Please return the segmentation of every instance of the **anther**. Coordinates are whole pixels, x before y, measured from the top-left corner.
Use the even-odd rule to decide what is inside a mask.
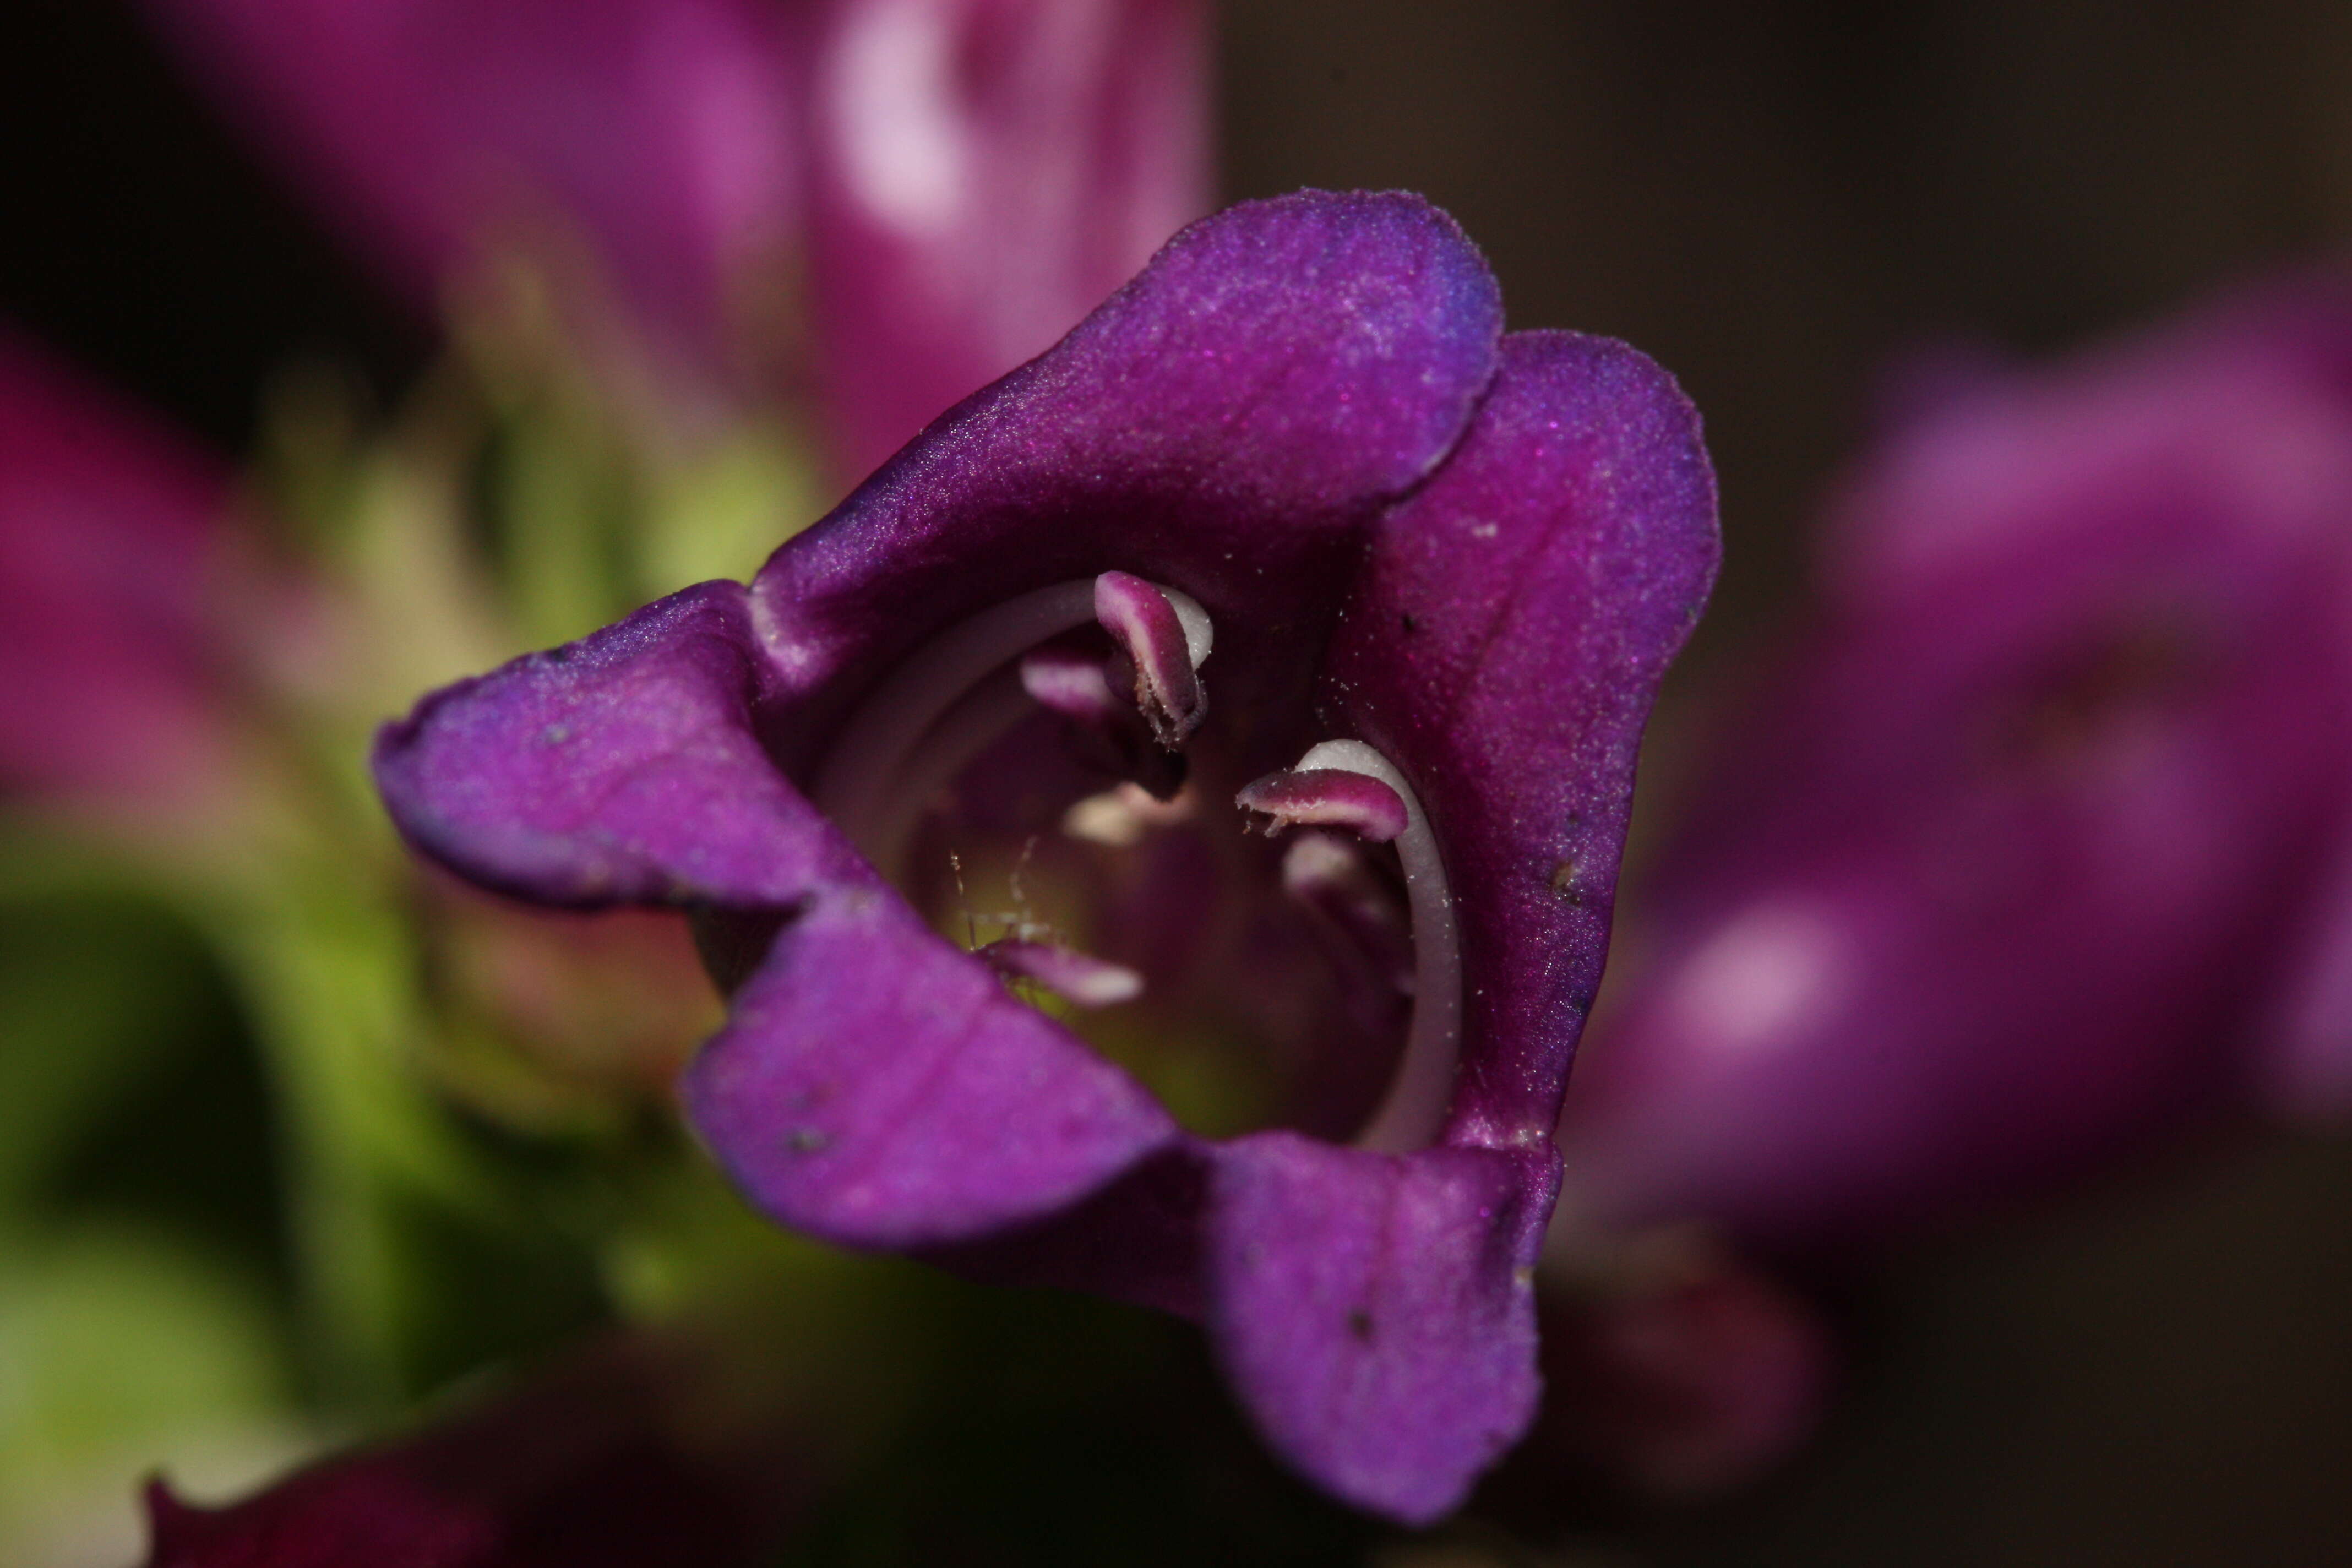
[[[1271,773],[1244,787],[1235,796],[1236,805],[1266,817],[1265,831],[1271,837],[1296,824],[1344,828],[1370,842],[1390,842],[1406,830],[1409,814],[1397,790],[1380,778],[1342,768],[1301,768]]]
[[[921,647],[874,690],[832,745],[811,790],[814,800],[886,874],[892,870],[908,823],[919,815],[929,791],[908,786],[941,776],[940,758],[960,763],[977,753],[974,734],[993,723],[997,734],[1019,718],[1019,707],[1004,708],[992,694],[973,692],[988,676],[1038,645],[1099,618],[1107,626],[1138,671],[1134,681],[1166,710],[1152,725],[1164,746],[1181,740],[1206,709],[1193,668],[1211,648],[1212,630],[1206,612],[1188,595],[1116,572],[1033,591],[984,611]]]
[[[1022,686],[1034,701],[1073,721],[1097,731],[1107,729],[1130,712],[1113,692],[1101,658],[1070,647],[1050,644],[1032,650],[1022,658],[1019,668]]]
[[[1130,671],[1134,701],[1161,747],[1173,751],[1200,725],[1206,710],[1205,691],[1196,670],[1211,651],[1212,627],[1205,611],[1190,597],[1120,571],[1102,573],[1094,583],[1095,617],[1120,646],[1124,675]]]
[[[1134,847],[1154,830],[1174,826],[1193,817],[1194,797],[1179,794],[1171,797],[1157,797],[1129,780],[1109,790],[1077,800],[1065,812],[1061,823],[1062,832],[1070,837],[1119,848]]]
[[[1157,799],[1171,799],[1183,784],[1187,771],[1183,753],[1160,747],[1133,705],[1114,691],[1103,658],[1066,645],[1050,643],[1024,656],[1019,666],[1020,683],[1032,700],[1071,722],[1083,759],[1121,778],[1134,781]]]
[[[1055,943],[1007,937],[976,949],[975,954],[1006,977],[1034,983],[1076,1006],[1095,1009],[1132,1000],[1143,993],[1143,977],[1133,970]]]

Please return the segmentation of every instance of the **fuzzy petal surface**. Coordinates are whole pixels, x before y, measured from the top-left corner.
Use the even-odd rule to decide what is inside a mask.
[[[1439,1148],[1402,1156],[1339,1148],[1283,1131],[1241,1138],[1216,1152],[1207,1226],[1209,1320],[1230,1377],[1269,1439],[1292,1463],[1340,1497],[1408,1522],[1428,1522],[1448,1511],[1532,1421],[1541,1388],[1536,1366],[1533,1268],[1556,1187],[1557,1159],[1549,1149],[1523,1153]]]
[[[1220,628],[1218,668],[1246,677],[1308,649],[1328,626],[1357,535],[1375,509],[1421,479],[1452,449],[1493,375],[1501,308],[1492,274],[1453,221],[1415,196],[1304,193],[1234,207],[1188,228],[1054,350],[958,406],[913,442],[827,519],[773,557],[754,583],[768,648],[788,681],[802,689],[848,672],[832,697],[850,697],[921,637],[1030,589],[1118,569],[1180,588],[1202,603]]]
[[[734,997],[730,1022],[690,1068],[684,1089],[692,1123],[748,1194],[784,1224],[844,1244],[902,1248],[959,1242],[1065,1208],[1179,1136],[1178,1127],[1149,1092],[1043,1014],[1013,998],[990,966],[939,939],[878,879],[867,887],[830,889],[783,927],[761,968]]]
[[[1579,1033],[1601,974],[1641,731],[1666,666],[1692,628],[1712,583],[1718,553],[1714,484],[1695,411],[1663,369],[1621,342],[1542,331],[1508,337],[1500,377],[1461,447],[1432,482],[1381,524],[1327,665],[1327,702],[1412,780],[1442,844],[1461,930],[1466,997],[1464,1054],[1448,1141],[1508,1147],[1549,1137]]]
[[[389,811],[412,843],[462,875],[525,898],[571,908],[649,902],[777,910],[794,907],[817,887],[861,875],[862,864],[767,758],[753,731],[753,708],[772,681],[757,648],[741,585],[719,582],[684,590],[576,644],[524,658],[435,694],[377,738],[375,773]]]

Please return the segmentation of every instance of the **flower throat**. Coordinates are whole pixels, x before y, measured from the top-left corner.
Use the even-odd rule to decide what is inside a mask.
[[[1202,605],[1181,591],[1116,571],[1020,595],[953,626],[915,651],[856,710],[815,771],[812,798],[877,869],[922,904],[909,869],[928,813],[1019,725],[1043,712],[1057,717],[1073,749],[1123,783],[1080,799],[1059,817],[1062,835],[1126,848],[1195,813],[1200,794],[1185,750],[1209,712],[1201,668],[1213,649],[1213,625]],[[1448,1110],[1459,1046],[1463,989],[1455,921],[1437,841],[1412,786],[1386,757],[1360,740],[1336,739],[1312,746],[1295,766],[1243,785],[1234,804],[1270,836],[1301,826],[1282,859],[1278,895],[1307,917],[1349,1001],[1358,1034],[1409,997],[1410,1016],[1395,1071],[1352,1141],[1368,1149],[1401,1152],[1433,1142]],[[1034,987],[1075,1009],[1107,1008],[1138,1000],[1148,987],[1138,970],[1079,950],[1030,913],[1021,880],[1038,842],[1032,834],[1010,871],[1018,912],[1000,917],[1005,934],[983,943],[966,905],[966,944],[1017,987]],[[1365,849],[1392,845],[1405,910]],[[960,900],[963,868],[950,853]]]

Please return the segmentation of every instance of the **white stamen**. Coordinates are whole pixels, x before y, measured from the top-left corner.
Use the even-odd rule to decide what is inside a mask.
[[[1093,586],[1087,581],[1057,584],[1007,600],[943,633],[917,651],[871,694],[827,753],[812,790],[812,799],[886,875],[891,868],[875,857],[872,813],[893,794],[908,753],[933,725],[982,676],[1040,642],[1093,620]]]
[[[863,820],[866,841],[859,846],[877,868],[887,871],[899,864],[924,813],[968,766],[1036,706],[1023,686],[1016,668],[984,679],[935,722],[912,749],[879,799],[867,803]]]
[[[976,950],[974,953],[1003,974],[1040,985],[1073,1005],[1090,1009],[1115,1005],[1142,995],[1145,978],[1134,970],[1049,942],[1010,936]]]
[[[1158,585],[1175,613],[1183,632],[1189,662],[1197,670],[1213,650],[1213,625],[1204,607],[1190,595],[1164,585]]]
[[[1298,770],[1330,769],[1360,773],[1388,784],[1403,800],[1409,822],[1394,841],[1406,882],[1414,948],[1414,1002],[1411,1026],[1398,1070],[1382,1102],[1353,1142],[1360,1147],[1397,1153],[1424,1147],[1435,1138],[1449,1109],[1458,1058],[1462,1004],[1462,980],[1458,937],[1447,880],[1433,830],[1410,784],[1382,754],[1360,741],[1325,741],[1308,750],[1297,765]]]
[[[871,694],[846,725],[818,769],[811,798],[887,876],[925,805],[955,773],[1034,706],[1014,679],[1011,698],[982,700],[973,689],[982,679],[1041,642],[1096,621],[1093,579],[1058,584],[1009,599],[949,629],[916,651]],[[1211,647],[1213,630],[1205,610],[1186,594],[1158,584],[1184,628],[1188,656],[1196,668]],[[968,692],[977,704],[965,711]]]

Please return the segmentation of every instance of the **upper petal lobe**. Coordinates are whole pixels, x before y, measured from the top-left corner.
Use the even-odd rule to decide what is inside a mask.
[[[754,585],[770,650],[790,683],[804,689],[856,665],[868,680],[922,637],[1027,590],[1116,568],[1185,590],[1242,640],[1218,644],[1223,669],[1249,671],[1318,640],[1346,575],[1348,552],[1375,508],[1417,481],[1453,447],[1492,375],[1501,313],[1492,274],[1453,222],[1415,197],[1307,194],[1236,207],[1189,228],[1055,349],[958,406],[907,447],[829,518],[769,562]]]

